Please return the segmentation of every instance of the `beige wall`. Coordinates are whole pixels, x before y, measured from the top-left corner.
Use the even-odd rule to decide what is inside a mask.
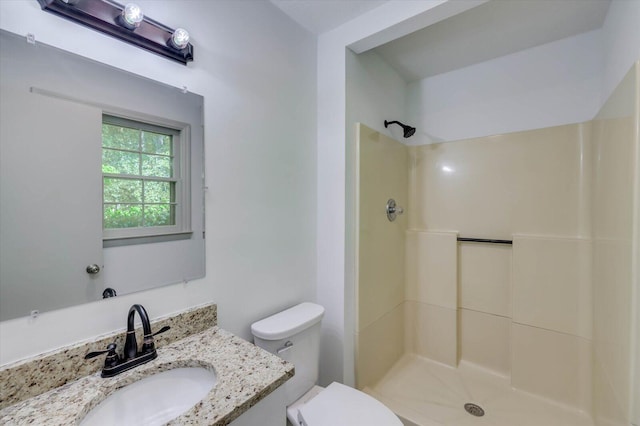
[[[360,388],[373,384],[404,354],[405,246],[406,214],[401,215],[392,223],[386,218],[385,207],[389,198],[394,198],[399,206],[406,207],[408,184],[408,158],[406,146],[363,125],[358,125],[357,212],[359,234],[357,248],[358,263],[356,285],[357,312],[356,333],[356,386]]]
[[[411,176],[409,225],[411,229],[434,230],[457,230],[461,235],[494,238],[509,238],[515,233],[534,235],[585,236],[590,232],[588,218],[588,144],[588,125],[567,125],[556,127],[436,144],[411,147]]]
[[[457,263],[457,234],[453,232],[428,232],[411,230],[406,233],[406,313],[405,346],[407,351],[421,355],[451,366],[456,366],[458,355],[457,334],[458,320],[457,316],[458,292],[457,282],[458,278]],[[413,215],[413,211],[409,211],[409,219]]]
[[[459,362],[472,363],[510,377],[514,387],[551,398],[587,410],[590,406],[591,348],[590,227],[589,206],[591,166],[590,155],[590,123],[563,126],[410,148],[410,229],[407,235],[407,296],[409,309],[408,326],[415,325],[406,335],[406,347],[413,352],[456,367]],[[513,246],[475,243],[455,243],[457,236],[514,240]],[[410,273],[418,267],[419,273]]]
[[[639,72],[637,63],[613,93],[593,122],[593,154],[594,182],[592,190],[593,214],[593,247],[594,325],[593,329],[594,345],[594,406],[596,422],[600,425],[630,425],[633,395],[632,391],[633,335],[637,339],[637,325],[634,331],[634,285],[638,287],[637,264],[634,268],[634,243],[637,257],[637,241],[633,242],[633,236],[637,235],[638,212],[634,210],[634,198],[638,193],[637,183],[638,165],[637,154],[640,144],[638,134],[638,98]]]

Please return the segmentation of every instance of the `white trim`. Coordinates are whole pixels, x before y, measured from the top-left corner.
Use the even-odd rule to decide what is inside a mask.
[[[194,232],[172,232],[170,233],[165,233],[156,235],[144,236],[138,236],[122,238],[103,239],[103,248],[119,247],[123,246],[143,244],[166,242],[190,239]]]

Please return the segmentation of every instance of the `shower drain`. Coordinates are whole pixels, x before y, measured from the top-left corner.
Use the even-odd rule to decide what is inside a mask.
[[[474,416],[480,417],[484,416],[485,413],[483,409],[479,406],[475,404],[471,403],[467,403],[464,405],[464,409],[470,414]]]

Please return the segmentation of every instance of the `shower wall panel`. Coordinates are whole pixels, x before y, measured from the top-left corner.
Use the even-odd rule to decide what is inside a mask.
[[[509,376],[511,372],[511,330],[512,322],[510,318],[469,309],[458,309],[459,333],[458,337],[460,349],[460,359],[473,364],[481,366],[496,373],[501,376]]]
[[[589,413],[591,409],[591,382],[592,348],[591,341],[572,335],[516,323],[512,323],[512,386],[576,408]]]
[[[409,229],[436,231],[455,230],[462,236],[510,239],[513,234],[590,237],[588,180],[590,163],[587,159],[589,124],[573,124],[535,130],[443,143],[410,147],[411,202]]]
[[[461,243],[458,248],[460,290],[458,306],[461,308],[491,314],[497,316],[511,318],[511,274],[512,248],[507,245],[495,245],[468,243]]]
[[[453,284],[433,273],[447,264],[440,259],[442,251],[420,251],[408,244],[407,280],[415,268],[432,269],[422,273],[416,282],[407,284],[413,293],[423,295],[418,301],[411,300],[408,290],[407,323],[424,332],[420,335],[406,331],[407,348],[413,352],[446,363],[430,354],[436,352],[441,358],[448,340],[435,331],[454,329],[457,347],[457,362],[474,364],[511,378],[513,387],[544,396],[584,410],[590,407],[591,372],[588,361],[591,355],[591,312],[589,184],[591,175],[590,123],[583,123],[445,143],[410,147],[410,215],[409,243],[413,235],[437,234],[446,231],[458,236],[497,239],[514,239],[513,247],[475,243],[457,243],[456,264],[447,267],[457,271],[457,280]],[[442,310],[452,308],[442,303],[442,295],[457,292],[455,322],[453,327]],[[548,356],[533,356],[532,346],[546,348]]]
[[[418,302],[431,304],[451,309],[457,309],[457,234],[449,232],[424,232],[408,231],[406,237],[406,299]]]
[[[407,303],[405,333],[405,344],[408,352],[412,352],[451,366],[457,365],[457,266],[457,232],[426,232],[408,231],[406,235],[406,297]]]
[[[388,220],[385,207],[389,198],[394,198],[399,206],[406,207],[408,188],[408,155],[406,146],[363,125],[358,125],[357,208],[358,225],[356,297],[357,301],[356,346],[356,386],[360,388],[374,384],[404,354],[405,248],[406,214],[399,215],[394,222]]]
[[[640,363],[632,345],[638,334],[637,324],[633,324],[634,310],[640,309],[634,303],[634,288],[638,292],[638,266],[634,266],[634,258],[638,259],[638,241],[633,238],[638,235],[638,203],[634,204],[634,197],[638,196],[638,159],[639,141],[638,128],[640,120],[638,108],[639,96],[639,63],[635,64],[611,96],[593,122],[594,180],[592,199],[593,203],[593,220],[594,350],[594,403],[596,423],[600,425],[630,425],[633,398],[632,385],[633,362]],[[640,395],[635,395],[636,401]]]
[[[459,289],[459,340],[460,360],[482,366],[503,376],[509,376],[511,369],[511,352],[510,341],[512,308],[511,303],[511,272],[512,246],[469,243],[460,243],[458,247]]]
[[[591,243],[589,239],[524,237],[519,235],[514,237],[513,276],[513,320],[518,323],[577,336],[590,340],[592,335]]]
[[[457,366],[457,310],[436,305],[408,300],[406,304],[405,313],[405,345],[408,353],[416,354],[453,367]]]

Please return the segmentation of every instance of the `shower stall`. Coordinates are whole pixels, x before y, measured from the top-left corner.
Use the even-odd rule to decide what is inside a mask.
[[[529,426],[630,425],[632,411],[635,325],[634,298],[638,288],[638,253],[640,149],[640,63],[636,63],[592,121],[441,143],[408,146],[359,123],[352,157],[356,240],[355,256],[355,386],[378,398],[398,414],[407,425],[508,425]],[[396,202],[395,221],[387,216],[390,198]]]

